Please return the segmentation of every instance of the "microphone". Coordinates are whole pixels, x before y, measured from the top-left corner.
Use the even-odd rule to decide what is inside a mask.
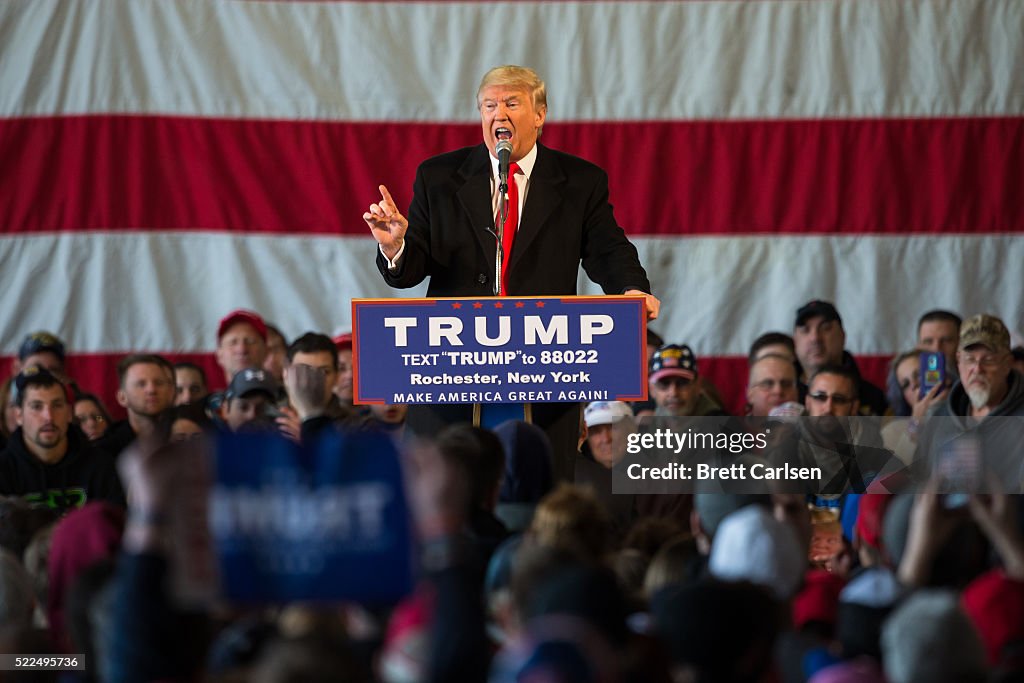
[[[507,140],[500,140],[496,145],[495,149],[498,160],[498,165],[499,183],[503,188],[507,188],[507,184],[510,165],[510,159],[513,147],[511,142]]]

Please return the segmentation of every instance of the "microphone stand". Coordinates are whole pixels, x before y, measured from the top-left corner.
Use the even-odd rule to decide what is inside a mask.
[[[506,220],[508,212],[507,200],[508,184],[508,178],[506,174],[505,176],[499,176],[499,199],[498,197],[499,217],[494,232],[496,239],[495,274],[493,289],[493,296],[500,296],[501,289],[503,253],[503,240],[504,224]]]

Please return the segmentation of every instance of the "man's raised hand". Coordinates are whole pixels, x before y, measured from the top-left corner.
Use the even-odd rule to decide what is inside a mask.
[[[395,259],[404,243],[404,237],[408,227],[408,221],[398,210],[391,195],[384,185],[380,185],[381,201],[370,206],[368,211],[363,214],[364,220],[370,228],[373,236],[380,246],[385,256],[389,259]]]

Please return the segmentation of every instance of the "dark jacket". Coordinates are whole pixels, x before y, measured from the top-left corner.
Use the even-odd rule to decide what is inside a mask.
[[[608,200],[607,174],[595,165],[577,157],[550,149],[538,143],[537,157],[509,263],[506,288],[510,295],[575,295],[580,262],[589,277],[608,294],[620,294],[631,287],[650,292],[649,282],[635,249],[617,223]],[[494,229],[491,199],[489,150],[481,143],[428,159],[419,167],[414,184],[414,197],[407,216],[409,227],[399,268],[393,273],[378,249],[377,264],[387,284],[401,289],[416,286],[429,276],[428,297],[492,295],[496,240],[488,230]]]
[[[113,424],[104,435],[95,442],[96,448],[108,454],[111,458],[116,459],[136,438],[136,434],[129,421],[126,418]]]
[[[931,468],[945,447],[951,442],[964,435],[976,436],[982,449],[984,465],[995,474],[1007,492],[1022,493],[1024,484],[1024,375],[1015,370],[1010,370],[1007,395],[986,417],[978,421],[969,417],[970,400],[960,380],[954,384],[946,401],[938,405],[929,416],[922,429],[915,458],[918,468]],[[918,474],[923,478],[929,472],[919,469]]]
[[[90,500],[103,500],[122,506],[126,505],[124,491],[110,456],[94,447],[77,427],[72,426],[68,432],[68,450],[62,459],[54,464],[43,463],[26,448],[20,426],[12,435],[7,447],[0,455],[0,494],[21,496],[34,506],[52,508],[62,512],[71,508],[80,507]]]

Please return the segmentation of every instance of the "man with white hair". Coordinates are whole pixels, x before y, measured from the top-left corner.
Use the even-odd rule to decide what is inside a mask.
[[[506,64],[487,71],[477,90],[476,105],[481,121],[482,143],[430,158],[418,167],[408,214],[402,215],[386,187],[380,185],[381,198],[362,215],[377,245],[376,263],[387,285],[398,289],[416,286],[429,277],[427,297],[492,296],[500,273],[500,293],[511,297],[576,295],[580,267],[606,294],[643,296],[649,319],[656,319],[660,306],[636,251],[617,222],[608,199],[608,174],[591,163],[541,144],[539,139],[547,117],[546,84],[532,68]],[[579,425],[579,408],[577,403],[536,403],[531,406],[532,422],[546,431],[554,449],[556,477],[571,479]],[[472,420],[472,406],[450,404],[411,407],[407,427],[413,434],[431,436],[445,425]],[[499,148],[511,150],[506,174],[499,159]],[[499,230],[502,236],[500,254],[496,254]]]
[[[974,316],[963,322],[956,359],[960,378],[950,390],[948,401],[939,405],[928,419],[918,440],[917,460],[933,462],[950,443],[965,435],[977,437],[983,445],[985,466],[1012,492],[1020,492],[1024,449],[1024,426],[1019,418],[1024,416],[1024,376],[1013,368],[1010,350],[1010,334],[1003,321],[992,315],[983,314]]]
[[[587,440],[582,454],[576,456],[574,483],[591,487],[613,518],[613,524],[619,532],[626,530],[634,517],[634,495],[612,495],[612,468],[625,457],[628,436],[636,430],[636,423],[630,405],[619,401],[598,401],[587,404],[583,414],[587,430]]]

